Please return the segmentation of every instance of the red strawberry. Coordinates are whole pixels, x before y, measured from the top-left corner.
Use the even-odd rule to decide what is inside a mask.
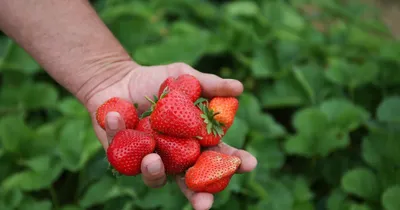
[[[153,133],[153,131],[151,127],[150,121],[150,117],[148,116],[146,117],[145,117],[141,119],[140,120],[136,127],[136,130],[142,131],[148,133]]]
[[[177,137],[188,138],[199,136],[201,132],[203,121],[201,117],[198,113],[197,107],[194,104],[185,94],[179,91],[175,90],[171,90],[162,95],[158,101],[154,104],[152,108],[152,112],[150,116],[150,120],[152,129],[158,132],[168,135]]]
[[[202,138],[198,140],[200,144],[202,147],[206,147],[215,146],[219,144],[221,139],[223,135],[218,135],[211,132],[212,133],[208,133],[207,128],[207,124],[204,124],[202,131],[201,137]]]
[[[215,120],[215,114],[212,109],[211,111],[208,107],[208,102],[207,100],[203,102],[198,104],[199,110],[199,115],[201,115],[204,120],[202,128],[201,138],[199,142],[201,146],[206,147],[214,146],[218,145],[221,139],[224,135],[224,131],[222,127],[221,123]]]
[[[130,129],[126,129],[118,132],[114,137],[111,143],[107,149],[107,156],[109,163],[113,166],[116,171],[124,175],[130,176],[134,176],[141,173],[141,162],[145,155],[152,153],[155,150],[156,142],[152,136],[152,135],[139,131]]]
[[[234,97],[215,97],[213,98],[212,98],[209,104],[209,108],[215,113],[219,113],[213,118],[219,122],[223,124],[226,130],[229,129],[232,124],[233,124],[234,120],[239,104],[238,100]]]
[[[96,114],[96,119],[101,128],[105,129],[105,119],[108,112],[110,112],[114,111],[119,113],[124,120],[125,121],[125,125],[127,129],[134,129],[138,123],[139,119],[136,108],[133,104],[128,101],[121,98],[115,97],[113,97],[98,107]]]
[[[200,97],[202,91],[201,86],[199,80],[195,77],[191,75],[187,74],[184,74],[179,76],[175,79],[174,77],[168,77],[161,85],[159,91],[159,95],[160,97],[167,86],[170,90],[178,90],[183,92],[189,96],[193,103],[194,102]]]
[[[178,174],[183,172],[190,167],[195,163],[200,154],[200,144],[196,139],[192,138],[187,138],[187,139],[168,136],[160,134],[154,134],[155,138],[157,142],[156,149],[157,152],[160,156],[162,160],[167,174]]]
[[[188,188],[195,192],[200,192],[217,193],[225,189],[228,185],[231,178],[239,167],[242,161],[238,157],[221,153],[215,151],[207,150],[202,153],[196,162],[192,167],[187,170],[185,177],[185,181]]]

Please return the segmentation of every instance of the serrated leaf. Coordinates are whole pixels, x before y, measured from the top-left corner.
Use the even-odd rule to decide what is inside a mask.
[[[265,113],[261,112],[261,108],[258,100],[253,94],[247,93],[243,93],[239,100],[239,107],[237,112],[237,116],[246,121],[247,121],[249,127],[251,131],[255,131],[264,134],[266,138],[275,138],[284,136],[287,133],[284,127],[276,122],[271,116]]]
[[[63,167],[57,159],[53,159],[46,170],[25,170],[21,172],[15,173],[7,178],[2,182],[2,186],[6,189],[20,189],[24,191],[31,191],[40,190],[49,187],[61,174]],[[43,169],[43,167],[39,169]]]
[[[117,189],[116,180],[108,176],[103,176],[99,181],[91,185],[87,190],[84,195],[80,198],[79,202],[79,206],[85,209],[97,204],[102,204],[112,198],[117,197],[120,193],[116,193]]]
[[[337,126],[345,131],[352,131],[357,128],[369,118],[370,114],[366,110],[361,107],[354,104],[352,102],[345,99],[337,98],[331,98],[331,99],[324,101],[320,106],[321,111],[324,112],[333,126]]]
[[[400,185],[395,185],[386,189],[383,193],[381,199],[382,204],[385,209],[386,210],[396,210],[400,209]]]
[[[101,145],[100,145],[94,132],[91,126],[88,126],[86,121],[82,119],[78,119],[74,120],[69,120],[65,123],[61,129],[59,138],[60,140],[59,148],[60,152],[60,156],[62,160],[64,165],[68,170],[72,171],[76,171],[82,168],[89,158],[97,152]]]
[[[326,205],[327,210],[345,210],[349,209],[350,203],[347,197],[346,193],[339,189],[333,189],[329,196],[327,200]]]
[[[255,78],[267,78],[272,77],[278,72],[275,65],[271,51],[268,49],[260,48],[256,48],[253,53],[253,57],[252,61],[251,66],[252,73]]]
[[[290,154],[296,154],[301,155],[307,157],[311,157],[317,155],[325,157],[334,151],[338,149],[345,148],[349,143],[349,136],[338,128],[332,126],[327,116],[323,112],[316,108],[307,108],[297,112],[294,117],[293,124],[296,129],[297,134],[289,137],[285,143],[285,147],[286,151]]]
[[[49,108],[55,108],[58,98],[58,93],[54,86],[51,85],[47,83],[35,83],[25,87],[25,90],[23,99],[24,107],[28,109]]]
[[[235,119],[232,125],[228,130],[222,140],[223,141],[228,144],[234,147],[238,148],[242,148],[246,139],[247,133],[248,135],[249,128],[246,122],[240,118],[239,117],[235,117]]]
[[[162,206],[163,209],[173,210],[176,209],[182,209],[182,207],[186,204],[187,200],[181,192],[178,187],[175,183],[173,184],[167,183],[163,188],[163,190],[155,189],[149,189],[147,193],[142,197],[138,200],[137,205],[142,208],[148,209],[160,207]]]
[[[379,196],[381,192],[379,181],[374,173],[369,169],[359,167],[361,168],[356,168],[349,171],[344,174],[341,181],[341,185],[344,191],[351,194],[358,196],[362,198],[374,201],[379,200]]]
[[[58,110],[65,115],[75,117],[88,117],[88,112],[84,106],[75,98],[69,97],[67,97],[58,103]]]
[[[379,69],[376,63],[367,60],[365,64],[359,66],[354,64],[355,63],[350,63],[343,59],[335,58],[331,58],[329,61],[329,67],[326,73],[326,77],[331,81],[339,85],[346,86],[351,88],[355,88],[360,86],[371,82],[376,80],[378,76]]]
[[[400,105],[400,96],[394,96],[386,98],[379,104],[379,105],[377,109],[377,117],[379,121],[390,123],[400,123],[400,113],[399,109]]]
[[[279,210],[291,210],[294,203],[294,200],[290,190],[283,183],[278,180],[267,179],[267,181],[263,183],[260,183],[265,189],[268,194],[269,195],[267,199],[263,200],[260,201],[257,206],[257,209]]]

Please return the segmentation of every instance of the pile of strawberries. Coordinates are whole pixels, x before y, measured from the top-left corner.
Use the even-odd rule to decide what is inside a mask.
[[[105,130],[105,117],[108,112],[115,111],[121,115],[126,125],[126,129],[119,131],[114,137],[107,150],[107,157],[110,164],[118,173],[128,176],[134,176],[141,173],[141,160],[148,154],[155,152],[161,157],[167,175],[174,175],[185,173],[185,181],[188,188],[196,192],[218,193],[226,188],[231,178],[241,164],[241,160],[237,157],[210,150],[206,148],[218,145],[221,139],[233,123],[238,107],[238,100],[233,97],[214,97],[209,100],[201,97],[202,89],[199,81],[193,76],[186,74],[175,78],[169,77],[160,86],[158,95],[151,99],[147,98],[152,104],[150,109],[139,118],[135,105],[121,98],[111,98],[98,108],[96,117],[99,125]]]

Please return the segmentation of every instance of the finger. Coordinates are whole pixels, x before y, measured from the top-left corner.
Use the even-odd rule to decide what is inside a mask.
[[[205,193],[201,192],[197,193],[190,190],[186,185],[183,176],[176,176],[176,181],[178,185],[182,192],[189,201],[194,209],[197,210],[207,210],[211,209],[212,206],[214,201],[214,197],[213,195],[209,193]]]
[[[142,178],[145,184],[150,187],[154,188],[158,188],[164,186],[166,183],[166,178],[165,169],[161,159],[159,155],[153,153],[144,157],[141,163],[141,166]]]
[[[243,91],[243,85],[240,81],[232,79],[224,79],[218,76],[213,74],[205,73],[198,71],[194,69],[190,66],[186,64],[182,63],[174,63],[166,66],[168,71],[169,71],[169,75],[172,76],[177,77],[182,74],[190,74],[194,76],[199,80],[203,90],[203,96],[207,98],[218,96],[239,96]]]
[[[111,144],[113,138],[118,131],[125,129],[125,123],[124,121],[118,112],[108,112],[106,116],[106,120],[105,127],[108,144]]]
[[[217,151],[225,154],[232,155],[236,156],[240,158],[242,162],[238,170],[237,169],[237,173],[243,173],[250,172],[255,169],[258,163],[257,159],[252,155],[248,152],[244,150],[238,149],[235,148],[222,142],[218,145],[214,147],[210,147],[209,150]]]
[[[198,80],[199,80],[203,90],[203,96],[207,98],[211,98],[217,96],[239,96],[243,91],[243,85],[240,81],[232,79],[224,79],[216,75],[212,74],[198,72],[196,76]]]

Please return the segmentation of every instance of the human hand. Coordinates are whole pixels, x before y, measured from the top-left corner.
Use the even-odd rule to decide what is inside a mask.
[[[123,76],[110,85],[100,91],[88,94],[85,104],[92,116],[93,126],[102,145],[106,150],[114,135],[119,131],[125,128],[124,122],[118,113],[114,112],[108,113],[106,119],[106,132],[97,124],[96,117],[96,108],[112,97],[120,97],[138,104],[138,112],[140,114],[147,110],[151,104],[144,96],[150,96],[157,95],[160,85],[169,76],[177,77],[182,74],[190,74],[196,77],[200,81],[203,91],[203,97],[210,98],[216,96],[237,96],[241,94],[243,90],[243,86],[239,81],[228,79],[223,79],[215,75],[211,74],[202,73],[185,64],[179,63],[169,64],[171,65],[153,66],[148,67],[128,65],[121,70],[125,72]],[[166,176],[163,164],[159,155],[153,153],[143,157],[141,169],[143,182],[148,186],[155,188],[162,187],[166,182]],[[209,193],[196,193],[188,189],[185,184],[183,176],[176,176],[176,181],[183,193],[191,203],[195,210],[211,209],[213,202],[213,195]],[[243,173],[252,171],[257,166],[257,160],[249,153],[243,150],[234,148],[224,143],[218,145],[209,149],[232,155],[238,156],[243,161],[237,173]]]

